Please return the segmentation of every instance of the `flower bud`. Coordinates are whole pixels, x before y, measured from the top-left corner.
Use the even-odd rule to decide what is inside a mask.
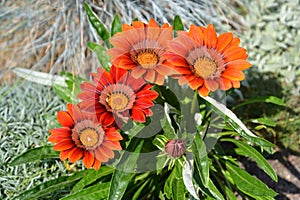
[[[165,149],[168,155],[172,156],[174,158],[178,158],[182,156],[184,154],[186,147],[184,140],[178,139],[176,140],[171,140],[166,143]]]

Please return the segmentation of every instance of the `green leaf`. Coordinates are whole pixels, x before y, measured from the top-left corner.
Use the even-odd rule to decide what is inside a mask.
[[[199,173],[200,171],[199,175],[202,183],[205,187],[208,187],[209,181],[209,165],[210,165],[208,156],[207,155],[205,143],[203,141],[199,133],[196,133],[194,141],[192,145],[192,150],[195,157],[196,166],[197,166]]]
[[[234,165],[229,162],[226,162],[226,167],[230,174],[236,186],[239,190],[252,197],[256,200],[256,197],[273,197],[277,195],[277,193],[273,191],[273,190],[269,188],[261,181],[255,178],[245,171]]]
[[[106,50],[108,50],[99,44],[91,42],[88,42],[87,44],[88,48],[96,54],[97,58],[101,65],[106,71],[110,71],[110,67],[109,62],[110,64],[110,59],[108,55],[106,54]]]
[[[224,184],[225,189],[226,199],[231,200],[237,200],[237,197],[236,196],[230,188],[225,185]]]
[[[106,29],[104,25],[97,16],[91,9],[89,5],[85,2],[84,1],[84,6],[87,13],[88,18],[93,27],[96,31],[100,38],[105,42],[107,46],[110,46],[108,39],[109,39],[110,35],[108,31]]]
[[[38,185],[30,189],[23,192],[17,196],[12,199],[15,199],[30,200],[39,198],[40,197],[55,191],[60,190],[73,185],[74,183],[83,177],[89,174],[92,170],[86,170],[78,172],[77,172],[71,176],[62,176],[53,180],[48,181]]]
[[[165,193],[168,199],[176,199],[180,200],[185,199],[185,189],[182,174],[182,168],[181,164],[177,161],[173,170],[167,179],[165,183],[164,189],[164,193]]]
[[[153,141],[152,142],[155,146],[161,150],[164,150],[165,149],[165,145],[168,141],[168,137],[167,139],[166,136],[162,135],[156,135]]]
[[[118,15],[115,15],[112,23],[111,32],[111,37],[113,36],[118,32],[122,32],[122,24],[120,19]]]
[[[227,138],[222,139],[222,141],[225,141],[232,142],[240,148],[235,149],[236,153],[240,155],[249,157],[253,159],[258,165],[258,166],[266,172],[273,180],[277,182],[278,180],[278,178],[275,171],[274,170],[264,157],[254,148],[247,144],[238,140]]]
[[[103,177],[110,174],[114,172],[114,169],[106,166],[102,166],[99,170],[95,170],[90,173],[79,181],[72,189],[71,193],[75,193],[75,192],[80,190],[84,188],[85,186],[89,185],[102,177]]]
[[[20,68],[16,67],[18,68],[14,68],[11,70],[19,76],[29,81],[34,82],[39,84],[51,86],[55,84],[64,87],[66,87],[66,85],[64,77],[59,76],[50,74],[48,73],[40,72],[28,69]]]
[[[64,87],[60,85],[55,84],[52,86],[54,93],[55,91],[56,95],[64,101],[68,103],[78,103],[78,99],[76,98],[74,98],[74,94],[71,92],[73,91],[68,88],[69,87]]]
[[[174,18],[173,23],[173,30],[175,31],[180,30],[184,30],[184,26],[181,19],[177,14]]]
[[[126,152],[122,154],[119,166],[118,164],[111,180],[110,190],[109,191],[108,200],[117,200],[122,199],[128,185],[132,178],[134,174],[134,169],[140,153],[142,149],[144,141],[139,139],[133,138],[130,143],[130,144],[127,149],[128,151],[133,150],[135,151],[133,152]]]
[[[93,200],[97,199],[98,200],[102,199],[106,199],[108,195],[110,183],[109,182],[107,183],[99,183],[97,184],[82,190],[78,190],[78,192],[68,195],[60,199],[61,200]]]
[[[217,188],[212,181],[212,180],[209,179],[208,187],[210,192],[214,197],[214,199],[219,200],[224,200],[224,197],[223,196]]]
[[[179,111],[181,110],[181,105],[175,93],[169,88],[167,88],[163,86],[156,86],[156,88],[161,95],[163,98],[164,96],[165,101],[169,104],[175,108]]]
[[[59,152],[54,150],[53,151],[53,146],[42,146],[44,147],[39,147],[32,149],[29,150],[13,159],[9,164],[11,166],[13,166],[28,163],[36,161],[43,159],[50,158],[59,158]]]
[[[275,127],[276,125],[276,121],[275,123],[272,119],[268,118],[259,118],[255,119],[252,119],[251,122],[254,123],[265,125],[272,127]]]
[[[253,98],[249,100],[243,102],[234,107],[233,108],[233,109],[237,109],[238,108],[249,104],[258,103],[270,103],[280,106],[286,106],[286,105],[283,100],[277,97],[273,96],[269,96],[267,97],[261,97]]]
[[[189,193],[196,199],[199,200],[199,198],[194,186],[193,182],[193,178],[194,158],[192,154],[191,153],[187,153],[186,158],[186,162],[184,164],[182,172],[182,176],[183,178],[184,184]]]
[[[240,134],[241,136],[258,145],[266,147],[272,147],[275,145],[270,142],[262,138],[258,137],[254,134],[239,120],[235,114],[224,105],[218,102],[212,98],[210,97],[202,97],[209,105],[211,109],[217,113],[220,116],[229,124],[234,128],[236,132]]]
[[[77,98],[77,96],[81,91],[80,86],[83,82],[87,81],[89,81],[77,75],[72,74],[74,73],[67,72],[63,72],[60,74],[66,77],[66,83],[69,89],[72,91],[74,98]]]
[[[172,125],[172,123],[168,113],[168,107],[166,103],[164,109],[165,113],[164,118],[160,120],[162,128],[164,132],[164,136],[168,139],[176,139],[178,137]]]
[[[134,124],[134,125],[130,130],[126,131],[126,135],[127,133],[130,137],[134,137],[135,136],[142,131],[145,127],[145,125],[140,123],[141,124]]]
[[[132,196],[132,200],[139,200],[140,198],[139,197],[141,193],[142,193],[144,188],[147,186],[148,186],[150,179],[146,179],[144,183],[136,190],[133,197]]]

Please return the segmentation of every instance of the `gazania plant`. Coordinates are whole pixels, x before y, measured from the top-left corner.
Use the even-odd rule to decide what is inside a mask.
[[[18,162],[22,159],[32,157],[32,161],[44,158],[62,162],[69,172],[69,176],[63,176],[40,184],[18,195],[15,199],[30,199],[41,198],[61,190],[60,199],[181,199],[274,199],[276,193],[241,167],[243,159],[252,159],[271,178],[277,182],[277,175],[262,154],[272,153],[273,144],[253,134],[225,104],[227,95],[245,79],[244,70],[252,66],[247,60],[247,52],[240,44],[240,40],[231,33],[217,33],[213,25],[201,26],[192,23],[188,30],[184,30],[180,17],[176,16],[171,24],[165,23],[161,25],[155,20],[144,21],[134,20],[129,24],[123,24],[117,15],[109,32],[88,5],[84,4],[89,21],[103,42],[101,44],[89,42],[88,47],[97,55],[100,64],[96,72],[91,72],[91,82],[71,74],[66,75],[66,85],[55,85],[53,89],[66,103],[66,109],[57,113],[57,126],[49,130],[48,145],[31,150],[17,157],[13,162]]]

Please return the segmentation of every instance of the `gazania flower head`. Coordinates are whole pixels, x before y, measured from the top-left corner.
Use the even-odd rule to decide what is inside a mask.
[[[78,105],[68,104],[67,107],[67,111],[59,111],[57,115],[57,120],[62,126],[62,127],[49,130],[51,134],[48,140],[51,142],[55,143],[54,148],[55,150],[60,151],[60,159],[63,161],[67,159],[71,162],[75,162],[81,159],[83,162],[86,168],[92,167],[97,171],[100,167],[102,162],[107,162],[109,159],[114,157],[114,153],[113,150],[120,150],[122,149],[118,141],[123,139],[121,135],[117,131],[114,127],[109,127],[105,126],[102,122],[99,122],[96,116],[82,111]]]
[[[167,46],[167,41],[172,39],[172,28],[166,22],[161,28],[154,19],[150,19],[147,25],[139,21],[133,21],[131,26],[125,23],[122,28],[122,32],[117,34],[109,40],[114,47],[108,50],[107,54],[111,56],[111,62],[117,67],[129,70],[131,70],[132,76],[136,78],[143,77],[146,81],[160,85],[163,85],[165,76],[170,74],[171,70],[166,63],[166,61],[163,56],[166,50]]]
[[[165,54],[165,58],[172,64],[177,73],[172,75],[177,78],[180,85],[188,83],[193,90],[197,89],[202,96],[207,96],[210,91],[214,91],[218,89],[225,90],[232,88],[240,88],[240,81],[244,79],[245,77],[242,71],[250,67],[250,63],[246,61],[247,56],[245,48],[239,47],[240,40],[232,35],[230,32],[224,33],[218,36],[213,26],[211,24],[206,28],[199,26],[191,25],[189,32],[179,31],[178,33],[178,37],[169,42],[169,52]]]
[[[97,73],[92,73],[94,84],[86,82],[81,85],[82,93],[78,95],[78,98],[82,100],[81,105],[84,110],[98,114],[101,113],[100,120],[106,121],[106,124],[111,124],[116,123],[119,127],[119,122],[126,121],[130,118],[134,121],[142,123],[146,121],[146,117],[153,115],[153,114],[150,108],[154,105],[153,100],[158,97],[158,93],[152,90],[151,91],[152,85],[145,83],[144,79],[140,78],[136,79],[132,77],[130,73],[123,69],[112,66],[109,73],[102,68],[98,68]]]

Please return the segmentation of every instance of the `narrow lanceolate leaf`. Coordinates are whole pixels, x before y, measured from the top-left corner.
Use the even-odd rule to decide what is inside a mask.
[[[57,75],[54,75],[46,73],[35,71],[29,69],[19,68],[14,68],[12,71],[18,75],[16,76],[18,76],[32,82],[38,83],[39,84],[51,86],[55,84],[65,87],[67,87],[66,83],[65,82],[65,78]]]
[[[93,27],[96,31],[100,38],[108,45],[109,45],[109,41],[108,40],[110,36],[109,32],[106,29],[104,25],[86,2],[84,2],[84,6],[87,13],[88,18]]]
[[[253,98],[249,100],[243,102],[239,104],[232,109],[235,109],[249,104],[258,103],[270,103],[280,106],[286,106],[285,102],[281,99],[277,97],[273,96],[269,96],[267,97],[263,97]]]
[[[174,18],[173,23],[173,30],[177,31],[178,30],[184,30],[184,26],[181,19],[177,14]]]
[[[196,133],[194,141],[192,145],[192,150],[195,157],[195,162],[199,172],[200,172],[199,174],[202,184],[206,187],[208,187],[209,179],[209,159],[207,155],[205,143],[203,141],[200,135],[201,134]]]
[[[228,138],[225,138],[221,140],[224,141],[232,142],[240,148],[235,149],[236,153],[240,155],[249,157],[253,159],[258,165],[260,168],[264,170],[264,172],[268,174],[273,180],[277,182],[278,180],[278,178],[275,171],[274,170],[264,157],[254,148],[247,144],[238,140],[236,140]]]
[[[109,182],[107,183],[99,183],[90,187],[86,188],[82,190],[77,190],[77,192],[66,196],[60,199],[61,200],[93,200],[98,199],[96,200],[106,199],[108,195],[110,183]]]
[[[27,190],[23,192],[17,196],[14,197],[14,199],[18,199],[27,200],[37,199],[40,197],[55,191],[63,189],[73,185],[74,183],[83,177],[89,174],[92,170],[86,170],[75,173],[71,176],[63,176],[43,183],[38,185],[31,189]]]
[[[117,200],[122,199],[123,196],[130,181],[134,174],[134,169],[140,153],[142,149],[144,140],[138,140],[135,138],[133,138],[130,143],[130,144],[127,149],[128,151],[133,150],[135,151],[130,152],[123,152],[123,153],[120,160],[120,164],[116,166],[116,169],[111,180],[110,190],[109,191],[108,200]]]
[[[161,125],[163,129],[164,133],[164,136],[168,138],[169,139],[176,139],[178,137],[172,125],[171,118],[170,120],[169,113],[169,109],[167,104],[165,102],[164,111],[165,115],[163,119],[161,119]]]
[[[223,118],[226,122],[230,124],[235,130],[238,133],[243,137],[256,144],[261,146],[268,147],[272,147],[275,145],[262,138],[258,137],[254,134],[242,123],[240,119],[238,119],[236,115],[224,105],[218,102],[212,98],[210,97],[201,97],[209,104],[210,108]]]
[[[180,200],[185,199],[185,193],[186,191],[184,185],[182,174],[182,167],[180,163],[178,162],[176,162],[175,166],[172,172],[169,176],[165,183],[164,190],[164,192],[167,198],[169,199],[173,199]]]
[[[214,197],[214,199],[219,200],[224,200],[224,197],[223,196],[217,188],[212,181],[213,180],[209,180],[209,182],[208,187],[210,192]]]
[[[122,24],[120,19],[118,15],[115,15],[112,23],[111,32],[111,37],[114,36],[117,32],[121,32],[122,30]]]
[[[277,193],[271,189],[266,186],[263,182],[255,178],[245,171],[237,166],[234,165],[229,162],[226,162],[226,167],[230,174],[236,186],[239,190],[252,197],[255,199],[258,199],[255,197],[273,197],[277,195]]]
[[[57,96],[63,100],[64,101],[68,103],[78,103],[78,100],[76,95],[75,97],[75,93],[67,87],[64,87],[60,85],[55,84],[55,85],[52,86],[53,90]]]
[[[53,146],[42,146],[44,147],[39,147],[32,149],[29,150],[13,159],[9,164],[11,166],[13,166],[27,163],[37,161],[42,159],[51,158],[58,158],[60,153],[54,150],[53,151]]]
[[[199,198],[195,189],[193,182],[193,173],[194,157],[191,153],[187,153],[186,158],[186,162],[184,164],[182,173],[183,179],[184,184],[186,188],[189,192],[195,199],[199,200]]]
[[[88,42],[87,47],[88,45],[88,48],[96,54],[97,58],[101,65],[106,71],[110,71],[110,67],[109,62],[110,64],[110,59],[108,55],[106,53],[107,49],[102,46],[99,44],[94,43],[92,42]]]
[[[72,189],[71,193],[74,193],[82,189],[88,185],[89,185],[102,177],[106,176],[113,173],[114,171],[114,169],[106,166],[102,166],[99,170],[92,171],[92,172],[80,180]]]

